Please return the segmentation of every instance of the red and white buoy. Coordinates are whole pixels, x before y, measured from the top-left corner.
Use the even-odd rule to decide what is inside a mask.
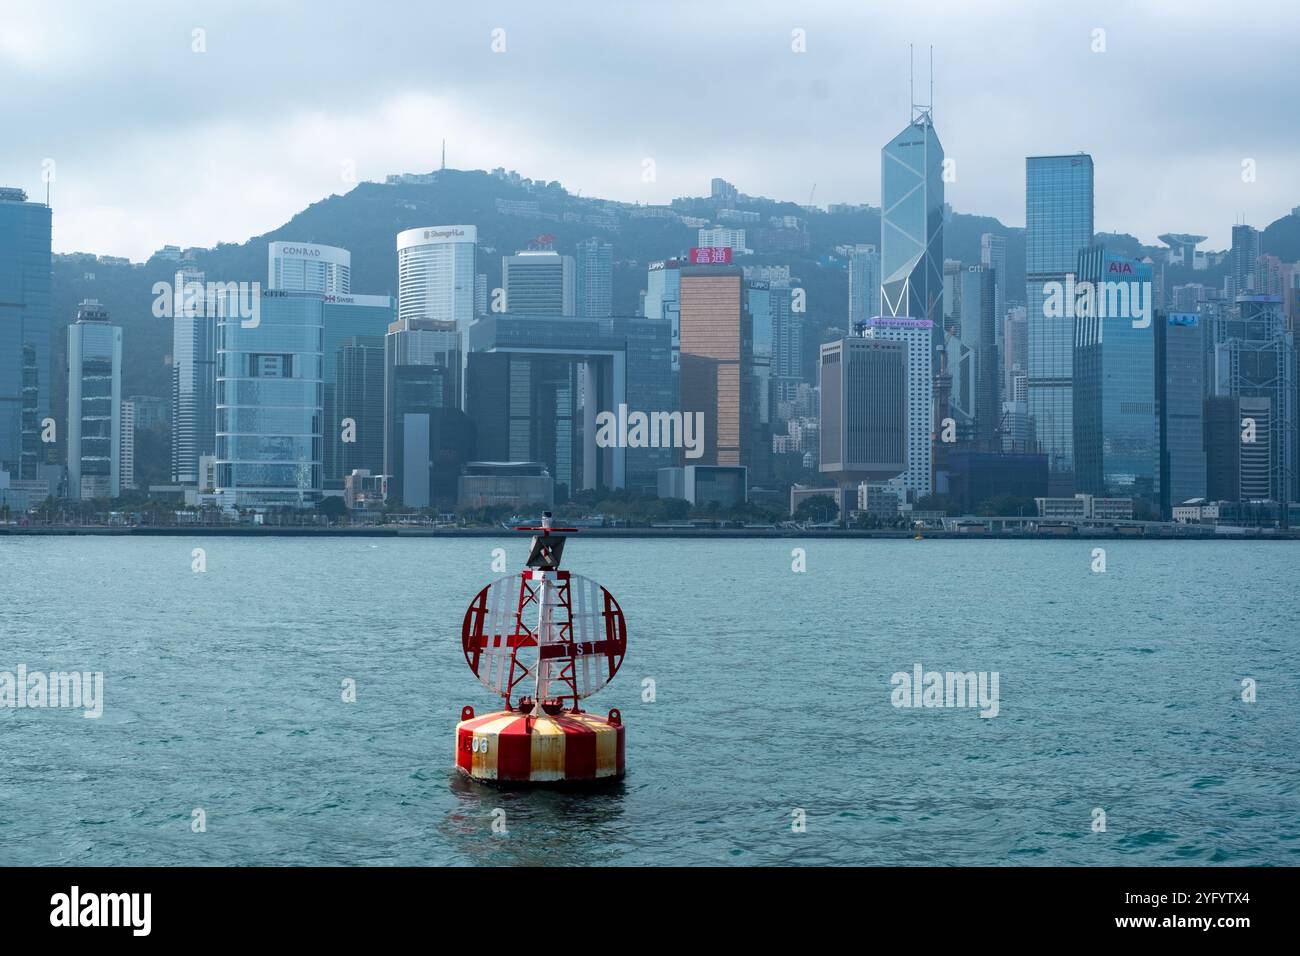
[[[624,774],[625,732],[619,711],[614,709],[604,719],[581,711],[579,702],[608,683],[621,665],[627,646],[626,623],[621,609],[611,593],[595,581],[559,568],[566,536],[577,529],[552,527],[548,511],[538,527],[526,526],[514,529],[534,534],[525,570],[496,580],[482,589],[470,604],[462,626],[462,646],[469,667],[487,688],[505,698],[505,709],[478,717],[471,706],[464,707],[457,727],[456,765],[467,776],[485,782],[520,784],[587,782],[618,778]]]

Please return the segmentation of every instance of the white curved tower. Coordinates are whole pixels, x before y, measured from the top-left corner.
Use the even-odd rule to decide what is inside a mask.
[[[398,320],[430,319],[455,322],[457,330],[466,335],[474,317],[476,227],[471,225],[452,225],[420,228],[403,231],[396,236],[399,290]]]
[[[341,248],[311,243],[276,241],[268,244],[268,288],[274,290],[331,294],[348,294],[350,290],[350,251]]]

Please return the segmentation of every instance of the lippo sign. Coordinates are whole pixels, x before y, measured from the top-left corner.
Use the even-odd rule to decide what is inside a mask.
[[[691,247],[690,252],[690,263],[695,264],[732,264],[732,249],[728,247]]]

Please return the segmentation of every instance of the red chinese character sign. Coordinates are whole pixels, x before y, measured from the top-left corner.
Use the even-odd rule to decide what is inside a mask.
[[[695,264],[732,264],[732,248],[728,246],[720,247],[691,247],[690,252],[690,263]]]

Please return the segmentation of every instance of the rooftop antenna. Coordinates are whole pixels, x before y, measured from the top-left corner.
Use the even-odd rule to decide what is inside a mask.
[[[913,49],[909,44],[909,64],[911,99],[912,110],[911,119],[912,124],[927,125],[932,125],[933,83],[933,45],[930,46],[930,93],[929,102],[922,104],[917,103],[914,90]]]

